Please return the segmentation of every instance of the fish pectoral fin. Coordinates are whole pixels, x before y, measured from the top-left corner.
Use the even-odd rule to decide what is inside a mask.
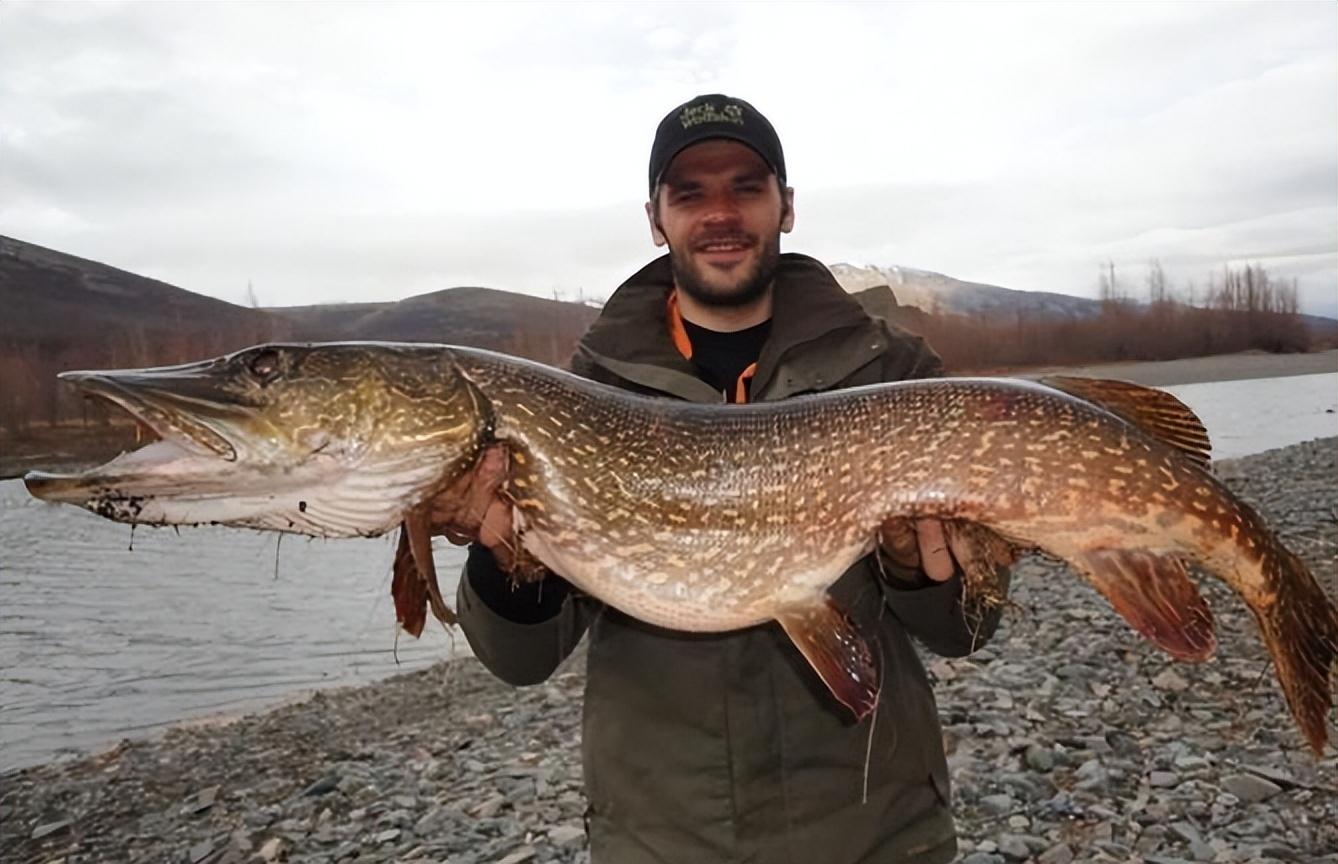
[[[442,623],[448,626],[455,624],[458,619],[454,612],[445,602],[440,592],[431,545],[431,504],[412,510],[407,514],[403,523],[403,534],[407,534],[413,561],[419,578],[427,593],[428,602],[434,616]]]
[[[420,636],[426,619],[427,599],[426,587],[419,575],[414,561],[407,524],[402,524],[400,530],[392,571],[391,592],[399,625],[407,633],[416,638]]]
[[[1146,432],[1175,447],[1203,467],[1209,466],[1211,448],[1210,439],[1201,421],[1193,411],[1176,397],[1165,391],[1120,380],[1061,376],[1049,376],[1038,379],[1040,383],[1097,405],[1135,425]]]
[[[836,699],[852,711],[857,719],[863,719],[877,706],[881,684],[880,657],[875,639],[872,644],[861,632],[857,624],[830,596],[825,596],[810,604],[790,608],[776,617],[778,622]]]
[[[431,549],[430,520],[430,508],[421,508],[408,513],[401,525],[393,569],[391,592],[395,605],[397,620],[403,630],[416,638],[420,636],[426,620],[426,610],[431,607],[434,617],[448,626],[456,623],[457,617],[441,596]]]
[[[1179,558],[1137,550],[1103,548],[1087,552],[1074,563],[1132,627],[1175,658],[1190,661],[1202,661],[1212,656],[1216,648],[1215,628],[1210,610]]]

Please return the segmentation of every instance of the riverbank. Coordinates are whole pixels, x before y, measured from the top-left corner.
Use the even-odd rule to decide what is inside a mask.
[[[1048,374],[1061,374],[1120,379],[1149,386],[1161,387],[1198,383],[1280,377],[1338,372],[1338,349],[1304,354],[1274,354],[1254,352],[1179,359],[1169,361],[1098,364],[1075,367],[1049,367],[1013,371],[1004,374],[1035,378]]]
[[[83,760],[40,766],[0,776],[0,860],[21,862],[187,861],[193,864],[277,860],[309,862],[565,862],[586,860],[579,744],[583,660],[577,655],[544,685],[517,691],[497,682],[470,658],[362,687],[323,691],[305,701],[221,725],[190,725]],[[966,660],[930,660],[951,761],[964,864],[1088,861],[1338,862],[1338,758],[1315,759],[1304,747],[1283,704],[1248,613],[1213,580],[1204,586],[1217,618],[1221,647],[1215,660],[1196,666],[1174,663],[1133,634],[1083,582],[1048,563],[1032,559],[1018,567],[1012,608],[992,644]],[[1333,586],[1338,538],[1338,437],[1272,451],[1219,466],[1230,484],[1264,511],[1320,578]]]

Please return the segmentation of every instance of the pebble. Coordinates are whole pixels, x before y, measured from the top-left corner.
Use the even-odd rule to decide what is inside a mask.
[[[1061,843],[1048,849],[1037,858],[1039,864],[1071,864],[1074,860],[1074,853],[1068,844]]]
[[[173,729],[160,738],[131,742],[104,756],[54,763],[0,775],[0,858],[40,863],[133,860],[219,864],[589,864],[579,746],[584,657],[580,651],[545,685],[513,690],[468,658],[361,687],[336,690],[225,725]],[[1110,862],[1257,864],[1338,864],[1338,760],[1311,757],[1283,704],[1247,610],[1213,578],[1199,583],[1217,621],[1219,653],[1209,664],[1176,664],[1136,635],[1082,579],[1051,562],[1032,558],[1017,564],[1009,610],[987,649],[964,659],[931,658],[937,703],[955,748],[949,765],[963,864]],[[1315,573],[1330,572],[1338,541],[1338,438],[1253,456],[1232,466],[1229,483],[1256,505]]]
[[[33,828],[30,837],[33,841],[43,840],[49,837],[66,832],[71,826],[71,822],[67,820],[62,820],[41,824]]]
[[[1233,774],[1223,777],[1220,781],[1222,788],[1234,796],[1242,802],[1249,804],[1265,801],[1282,791],[1281,787],[1266,779],[1250,774]]]

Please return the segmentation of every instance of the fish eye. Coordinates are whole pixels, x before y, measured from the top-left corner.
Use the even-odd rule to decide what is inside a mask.
[[[258,379],[261,384],[267,384],[277,378],[281,370],[281,360],[278,352],[272,349],[267,349],[261,351],[252,358],[249,364],[249,368],[252,374]]]

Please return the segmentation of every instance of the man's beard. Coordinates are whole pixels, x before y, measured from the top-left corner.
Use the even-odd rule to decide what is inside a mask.
[[[680,253],[670,247],[671,268],[676,286],[694,300],[706,306],[723,307],[740,307],[754,302],[765,295],[772,285],[779,258],[779,234],[771,236],[763,243],[760,254],[750,270],[740,275],[729,286],[709,282],[703,267],[695,266],[689,252]]]

